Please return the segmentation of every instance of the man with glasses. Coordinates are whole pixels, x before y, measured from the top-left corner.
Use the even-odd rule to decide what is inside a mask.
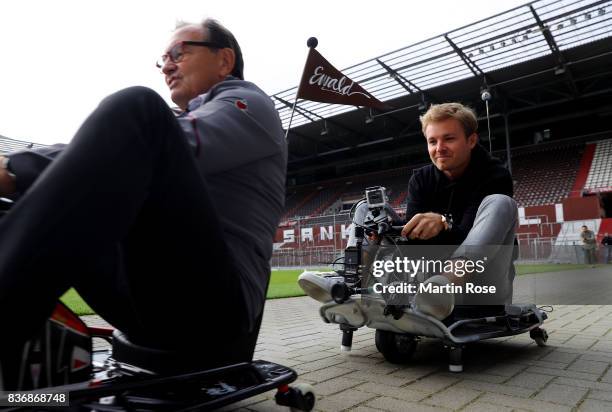
[[[0,159],[0,196],[12,196],[16,201],[10,212],[0,220],[0,324],[11,334],[0,339],[0,387],[14,388],[25,341],[35,338],[58,299],[69,288],[74,286],[97,313],[126,334],[133,343],[190,354],[191,367],[208,367],[248,360],[252,357],[269,278],[273,236],[283,210],[286,161],[286,146],[279,118],[271,100],[254,84],[244,81],[241,49],[230,31],[209,18],[200,24],[179,24],[158,63],[180,112],[177,117],[157,93],[142,87],[128,88],[105,98],[80,128],[69,145],[12,154]]]

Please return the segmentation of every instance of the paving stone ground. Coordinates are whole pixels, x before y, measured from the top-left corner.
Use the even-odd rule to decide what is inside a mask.
[[[545,325],[549,335],[548,347],[540,348],[526,335],[495,339],[472,344],[465,349],[463,373],[453,374],[447,371],[447,356],[441,342],[431,339],[421,339],[411,364],[396,366],[385,361],[375,348],[373,329],[363,328],[354,333],[353,351],[347,354],[339,351],[341,335],[338,326],[323,323],[318,314],[319,303],[307,297],[268,300],[256,352],[255,358],[269,360],[294,368],[299,374],[298,382],[312,383],[317,394],[316,411],[457,411],[612,411],[612,306],[578,305],[556,305]],[[288,411],[274,404],[272,391],[225,408],[226,411]],[[87,322],[100,323],[95,317],[88,317]]]

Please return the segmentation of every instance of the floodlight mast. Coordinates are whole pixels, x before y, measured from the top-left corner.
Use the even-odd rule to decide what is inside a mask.
[[[489,145],[489,152],[492,153],[492,147],[491,132],[490,121],[489,102],[492,98],[492,96],[488,88],[484,88],[481,94],[481,98],[485,103],[486,108],[487,124],[488,133]]]

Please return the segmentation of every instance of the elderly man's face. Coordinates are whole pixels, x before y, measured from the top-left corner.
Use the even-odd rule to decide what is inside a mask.
[[[230,67],[229,72],[225,59],[226,55],[222,50],[194,45],[186,45],[182,46],[183,55],[179,62],[175,63],[168,58],[161,69],[171,93],[171,98],[180,108],[185,109],[190,100],[207,91],[216,84],[220,82],[232,71]],[[193,25],[183,27],[175,31],[169,41],[164,53],[167,54],[170,49],[183,41],[206,41],[202,27]]]
[[[425,135],[430,157],[434,165],[447,176],[452,179],[460,177],[463,173],[469,164],[471,156],[471,151],[477,141],[477,135],[473,134],[466,138],[465,133],[461,124],[458,120],[451,118],[439,122],[431,123],[425,129]]]

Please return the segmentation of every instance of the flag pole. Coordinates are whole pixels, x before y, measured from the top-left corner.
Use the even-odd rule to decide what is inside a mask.
[[[285,138],[287,141],[289,130],[290,130],[295,111],[299,93],[304,77],[306,66],[305,64],[301,80],[296,93],[292,108],[290,119],[288,126],[286,130]],[[307,40],[307,46],[312,49],[316,48],[318,44],[318,41],[316,37],[312,37]],[[308,63],[308,58],[307,61]]]
[[[297,92],[296,90],[296,95],[293,104],[290,119],[288,126],[286,130],[285,138],[287,141],[289,131],[291,127],[292,122],[294,115],[295,110],[298,97],[297,96]]]

